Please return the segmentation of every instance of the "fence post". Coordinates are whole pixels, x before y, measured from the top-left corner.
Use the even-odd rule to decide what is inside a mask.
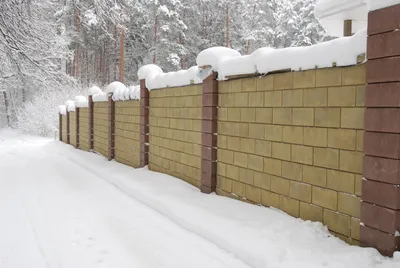
[[[66,113],[67,123],[67,144],[70,144],[70,112],[69,114],[68,109]]]
[[[112,98],[112,94],[111,93],[108,97],[108,159],[110,162],[113,158],[114,160],[115,150],[115,103]]]
[[[146,87],[144,78],[140,82],[140,167],[146,167],[149,163],[149,103],[149,91]]]
[[[94,130],[93,132],[94,124],[94,106],[93,97],[90,95],[88,99],[89,99],[88,105],[89,104],[88,110],[89,114],[89,125],[88,123],[89,128],[88,132],[89,140],[88,142],[89,146],[89,150],[93,150],[94,148]]]
[[[368,16],[368,39],[367,44],[368,48],[367,77],[367,86],[365,94],[365,124],[363,169],[362,192],[360,238],[361,246],[371,246],[377,248],[383,255],[392,256],[394,252],[400,250],[400,147],[400,122],[397,118],[400,118],[400,74],[398,66],[400,66],[400,32],[396,30],[400,24],[400,4],[371,12]]]
[[[214,72],[203,81],[202,102],[202,163],[201,167],[202,171],[201,180],[201,191],[204,193],[210,193],[216,191],[217,175],[217,120],[218,114],[217,110],[218,100],[218,88],[217,73]]]
[[[76,128],[76,148],[78,149],[80,146],[80,137],[79,130],[80,132],[79,120],[80,108],[76,108],[75,116]]]
[[[62,115],[63,114],[59,113],[59,140],[62,141]]]

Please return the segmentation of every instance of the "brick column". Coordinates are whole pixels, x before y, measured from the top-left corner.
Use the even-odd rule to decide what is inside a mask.
[[[217,173],[217,122],[218,88],[217,73],[214,72],[203,81],[202,104],[202,160],[201,191],[204,193],[210,193],[216,191]]]
[[[140,82],[140,167],[143,167],[149,164],[149,103],[149,91],[146,87],[144,78]]]
[[[76,108],[76,113],[75,111],[76,118],[75,116],[76,128],[76,148],[79,148],[79,135],[80,137],[79,133],[80,129],[79,124],[79,120],[80,108]]]
[[[89,96],[89,100],[88,104],[89,104],[88,108],[89,116],[89,125],[88,123],[89,128],[88,132],[89,140],[88,142],[90,150],[93,150],[94,148],[94,136],[93,132],[94,124],[94,104],[92,96]]]
[[[365,102],[366,109],[365,114],[365,127],[364,148],[365,154],[363,166],[363,172],[364,178],[362,186],[362,193],[360,243],[364,246],[372,246],[378,249],[384,255],[392,256],[395,250],[400,250],[400,126],[400,31],[394,31],[400,27],[400,5],[397,5],[369,13],[368,23],[367,74],[367,84]]]
[[[67,110],[66,114],[67,124],[67,144],[70,144],[70,114]]]
[[[59,113],[59,140],[62,141],[62,115],[63,114]]]
[[[112,94],[108,96],[108,159],[109,161],[113,159],[114,159],[115,153],[115,103],[112,98]]]

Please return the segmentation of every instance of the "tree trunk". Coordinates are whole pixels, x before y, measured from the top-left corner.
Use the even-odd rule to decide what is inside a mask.
[[[229,8],[227,5],[226,10],[226,47],[229,47]]]
[[[113,81],[116,81],[117,79],[117,57],[118,53],[117,49],[118,45],[117,44],[118,40],[117,31],[117,26],[115,26],[114,33],[114,46],[113,63],[113,68],[114,74]]]
[[[121,26],[120,44],[120,57],[119,74],[119,79],[121,83],[124,83],[124,49],[124,28],[122,27]]]
[[[153,48],[154,46],[153,57],[153,64],[157,63],[156,62],[156,51],[157,39],[157,35],[158,21],[158,17],[156,12],[155,18],[154,31],[154,43]],[[155,11],[157,12],[157,10]]]

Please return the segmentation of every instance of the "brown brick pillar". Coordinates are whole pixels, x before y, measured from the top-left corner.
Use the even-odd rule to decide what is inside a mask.
[[[80,131],[79,120],[80,108],[76,108],[76,113],[75,111],[76,118],[75,116],[76,128],[76,148],[79,148],[79,135],[80,137],[79,132]]]
[[[59,140],[62,141],[62,115],[63,114],[59,113]]]
[[[365,114],[365,126],[364,149],[365,153],[363,167],[364,180],[362,186],[361,224],[360,237],[361,245],[375,247],[384,255],[392,256],[395,251],[400,250],[400,112],[400,31],[394,31],[400,27],[400,5],[370,12],[368,20],[367,77],[367,84],[365,102],[366,109]]]
[[[89,104],[88,108],[89,116],[89,125],[88,123],[89,128],[88,132],[89,140],[88,142],[90,150],[93,150],[94,148],[94,136],[93,132],[94,124],[94,104],[92,96],[89,96],[89,100],[88,104]]]
[[[109,161],[113,159],[114,159],[115,153],[115,103],[112,98],[112,94],[108,96],[108,159]]]
[[[217,173],[217,122],[218,88],[217,73],[214,72],[203,81],[202,104],[202,162],[201,191],[204,193],[210,193],[216,191]]]
[[[67,144],[70,144],[70,114],[67,110],[66,114],[67,124]]]
[[[150,105],[149,100],[150,98],[149,91],[146,87],[144,78],[140,82],[140,167],[143,167],[149,164],[149,107]]]

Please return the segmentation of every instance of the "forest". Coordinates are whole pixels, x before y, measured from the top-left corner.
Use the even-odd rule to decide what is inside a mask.
[[[32,134],[52,135],[57,127],[57,114],[55,108],[65,100],[80,94],[86,95],[87,88],[93,85],[103,87],[113,81],[120,81],[128,85],[137,84],[137,71],[141,66],[151,63],[157,64],[166,72],[194,67],[197,54],[208,47],[225,46],[235,49],[243,55],[249,54],[261,47],[272,47],[277,48],[310,45],[330,39],[314,17],[315,0],[9,0],[0,2],[0,96],[7,96],[7,112],[4,107],[6,102],[0,97],[0,124],[6,124]]]

